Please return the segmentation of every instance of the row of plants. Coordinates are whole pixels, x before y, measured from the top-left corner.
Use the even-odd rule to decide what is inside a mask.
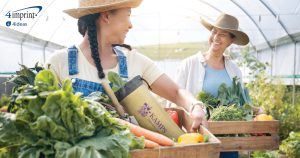
[[[240,64],[244,65],[250,69],[249,78],[249,82],[245,85],[249,89],[249,93],[252,99],[253,104],[260,106],[264,108],[266,113],[272,115],[275,119],[280,121],[280,129],[279,133],[280,139],[280,147],[278,151],[256,151],[252,153],[252,156],[258,158],[278,158],[282,153],[290,158],[300,158],[300,103],[299,99],[293,105],[291,97],[292,93],[292,88],[282,84],[281,79],[272,78],[267,75],[266,70],[269,65],[268,63],[263,63],[259,61],[253,56],[249,52],[248,48],[242,52],[242,60]]]

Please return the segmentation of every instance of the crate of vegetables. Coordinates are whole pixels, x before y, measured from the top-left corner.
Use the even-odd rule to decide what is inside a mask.
[[[181,142],[181,144],[179,143],[175,143],[174,146],[160,146],[156,148],[152,149],[141,149],[133,150],[130,152],[132,158],[182,158],[186,157],[201,158],[217,158],[219,157],[219,153],[220,141],[204,127],[201,127],[199,132],[200,134],[196,136],[192,134],[193,135],[182,135],[182,137],[179,137],[179,142]],[[180,127],[184,130],[189,129],[191,126],[191,119],[188,113],[185,111],[181,109],[177,108],[167,108],[169,109],[165,109],[170,113],[174,113],[169,111],[175,111],[178,113],[179,119],[178,123]],[[187,142],[186,144],[184,139],[189,139],[189,137],[193,137],[196,138],[197,136],[200,141],[200,143],[190,143],[192,144],[187,143],[191,140],[186,140]],[[207,139],[207,142],[204,142],[204,139]]]
[[[203,102],[209,110],[209,118],[208,127],[209,131],[217,137],[221,142],[221,151],[234,151],[245,150],[249,151],[254,150],[271,150],[278,149],[279,145],[279,138],[278,134],[279,130],[279,121],[273,120],[272,116],[264,114],[258,115],[254,117],[254,111],[258,111],[259,108],[255,107],[251,100],[248,90],[239,83],[237,78],[234,78],[232,82],[232,86],[228,87],[224,84],[221,84],[219,88],[217,97],[210,94],[202,91],[198,93],[197,98]]]
[[[212,133],[216,135],[221,142],[221,151],[234,151],[245,150],[249,151],[254,150],[274,150],[278,149],[279,145],[279,138],[278,134],[279,126],[279,122],[275,120],[270,121],[208,121],[208,128]]]
[[[273,120],[272,116],[264,114],[257,115],[256,117],[252,118],[253,115],[249,114],[246,104],[245,107],[238,107],[234,105],[228,106],[222,106],[215,108],[208,122],[208,128],[221,142],[221,151],[239,151],[246,150],[244,151],[263,150],[275,150],[279,148],[279,138],[278,134],[279,130],[279,121]]]

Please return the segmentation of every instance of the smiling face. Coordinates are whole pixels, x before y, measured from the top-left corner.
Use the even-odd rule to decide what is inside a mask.
[[[112,44],[123,44],[127,33],[132,27],[132,25],[130,19],[131,12],[131,8],[123,8],[111,11],[110,11],[103,13],[101,13],[101,22],[100,29],[101,33],[108,42]]]
[[[232,44],[234,39],[230,34],[229,32],[224,30],[220,29],[214,27],[211,31],[208,42],[209,42],[210,48],[213,52],[221,52],[223,53],[228,46]]]

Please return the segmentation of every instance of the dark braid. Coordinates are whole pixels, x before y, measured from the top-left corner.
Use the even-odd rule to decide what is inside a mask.
[[[86,23],[83,18],[84,17],[78,19],[78,21],[77,26],[78,24],[78,30],[81,35],[84,36],[86,32],[87,28]]]
[[[87,30],[87,33],[90,45],[91,53],[93,59],[97,69],[98,73],[98,77],[101,79],[105,78],[105,73],[104,75],[103,69],[101,64],[101,60],[99,56],[98,44],[97,37],[97,33],[96,20],[99,18],[100,14],[101,13],[95,13],[97,14],[93,14],[81,17],[78,21],[78,29],[80,33],[84,36]]]

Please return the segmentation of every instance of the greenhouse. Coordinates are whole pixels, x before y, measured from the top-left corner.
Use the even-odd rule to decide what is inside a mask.
[[[71,157],[118,157],[149,158],[156,157],[173,158],[192,157],[203,158],[228,157],[281,158],[285,157],[300,158],[300,1],[296,0],[146,0],[49,0],[45,1],[27,0],[0,0],[0,47],[1,51],[0,66],[0,157]],[[134,125],[152,134],[136,136],[132,129]],[[194,136],[199,142],[189,142]],[[121,119],[129,121],[124,123]]]

